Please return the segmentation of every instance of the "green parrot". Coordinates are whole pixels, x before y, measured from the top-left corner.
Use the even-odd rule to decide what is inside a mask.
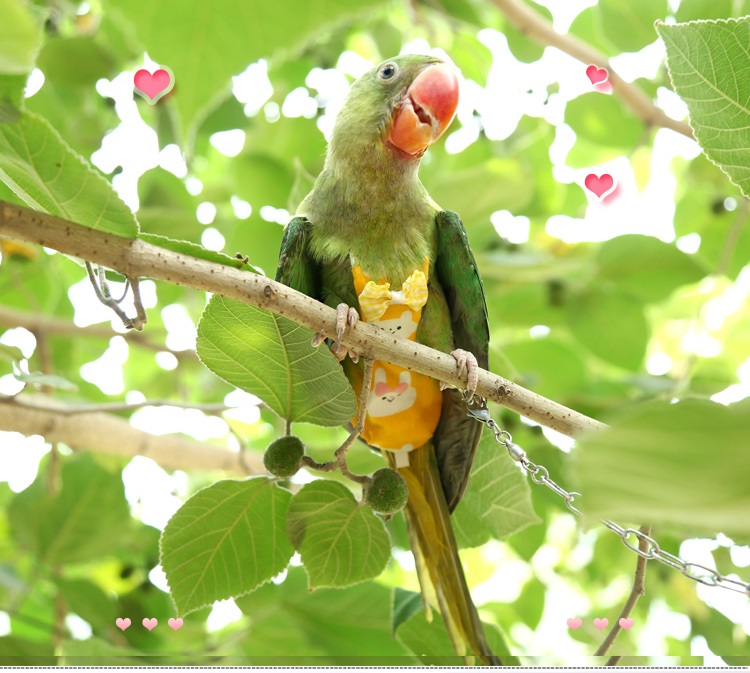
[[[337,309],[337,333],[332,348],[359,398],[364,369],[356,354],[340,344],[343,335],[361,320],[375,324],[400,338],[410,339],[454,356],[460,372],[467,374],[469,396],[476,390],[478,367],[487,368],[489,331],[484,291],[462,222],[456,213],[442,210],[426,191],[418,177],[419,162],[426,149],[442,134],[455,116],[460,82],[453,67],[432,56],[410,55],[393,58],[372,69],[354,83],[338,115],[329,144],[323,171],[285,230],[275,279]],[[464,494],[483,425],[467,415],[463,393],[410,370],[380,361],[374,363],[363,439],[405,478],[410,493],[405,515],[428,618],[432,607],[439,609],[458,655],[478,658],[484,665],[502,665],[490,650],[461,566],[449,516]],[[320,332],[312,341],[317,346],[328,336]]]

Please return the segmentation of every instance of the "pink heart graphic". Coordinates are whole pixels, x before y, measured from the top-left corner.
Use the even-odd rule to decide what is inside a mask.
[[[146,628],[150,631],[157,626],[158,622],[156,618],[144,618],[142,621],[143,626]]]
[[[598,618],[594,618],[593,622],[595,627],[600,631],[604,629],[608,626],[609,623],[607,618],[600,619]]]
[[[171,90],[173,86],[173,80],[169,72],[164,69],[158,69],[152,75],[147,69],[140,69],[135,73],[134,80],[134,90],[141,95],[148,102],[152,104],[156,102],[163,96]]]
[[[609,174],[605,173],[600,176],[593,174],[588,174],[585,179],[584,183],[586,188],[596,196],[598,201],[601,201],[617,187],[614,178]]]
[[[183,619],[181,618],[171,618],[168,620],[168,624],[173,630],[177,630],[183,626]]]
[[[586,73],[592,85],[600,84],[608,80],[608,71],[604,68],[599,69],[594,65],[589,65],[586,70]]]
[[[620,618],[619,620],[619,624],[623,629],[628,630],[633,626],[634,622],[633,618]]]
[[[582,624],[582,619],[580,618],[569,618],[567,621],[567,626],[573,630],[577,630]]]
[[[123,631],[127,629],[131,624],[131,622],[130,618],[117,618],[116,621],[116,626],[119,628]]]

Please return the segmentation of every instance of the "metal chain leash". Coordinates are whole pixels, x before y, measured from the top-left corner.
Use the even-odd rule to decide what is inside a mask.
[[[656,560],[667,566],[677,570],[690,579],[708,586],[717,586],[750,596],[750,583],[726,577],[716,570],[697,563],[686,561],[662,549],[656,540],[637,529],[622,527],[609,519],[600,522],[620,537],[624,545],[637,554],[649,560]],[[583,497],[577,492],[569,492],[550,478],[548,470],[542,465],[538,465],[528,458],[525,451],[518,445],[514,443],[509,432],[500,428],[491,417],[484,398],[477,398],[481,401],[478,409],[468,409],[468,415],[487,426],[494,434],[497,442],[505,446],[511,457],[523,467],[534,483],[544,485],[562,498],[570,511],[579,516],[584,515],[573,503],[577,497]],[[646,541],[647,549],[643,552],[638,545],[638,541]],[[630,542],[631,535],[636,537],[635,545]]]

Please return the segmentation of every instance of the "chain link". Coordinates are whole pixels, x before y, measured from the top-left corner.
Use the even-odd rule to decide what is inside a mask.
[[[632,528],[624,528],[611,520],[602,520],[602,524],[620,537],[624,545],[640,556],[649,560],[655,560],[667,566],[680,571],[687,578],[708,586],[716,586],[750,596],[750,583],[726,577],[716,570],[697,563],[686,561],[662,549],[657,541],[642,531]],[[477,409],[469,409],[467,414],[487,426],[493,433],[497,442],[505,446],[511,457],[523,467],[534,483],[543,485],[564,499],[566,507],[577,516],[584,515],[572,502],[582,494],[575,492],[569,492],[550,478],[548,470],[543,466],[535,463],[527,457],[526,452],[519,446],[513,442],[511,434],[499,426],[491,417],[484,398],[478,398],[480,405]],[[645,542],[647,547],[645,551],[640,549],[639,542]],[[631,535],[636,537],[635,545],[630,542]]]

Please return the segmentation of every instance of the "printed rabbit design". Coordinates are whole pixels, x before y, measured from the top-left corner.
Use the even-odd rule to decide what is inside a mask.
[[[411,338],[416,333],[418,326],[418,321],[414,319],[414,315],[411,310],[406,309],[396,318],[374,320],[373,323],[390,332],[392,335],[407,339]]]
[[[374,371],[373,387],[369,398],[367,411],[369,416],[376,417],[390,416],[406,410],[414,405],[417,395],[417,390],[411,386],[411,373],[405,370],[400,373],[398,386],[390,387],[387,382],[385,369],[378,367]]]

